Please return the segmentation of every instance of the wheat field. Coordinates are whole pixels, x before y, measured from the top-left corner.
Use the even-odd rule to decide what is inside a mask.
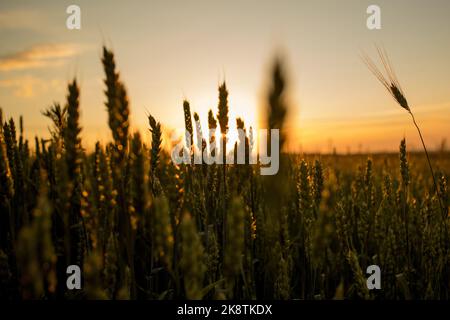
[[[0,119],[0,299],[294,299],[450,299],[449,205],[448,178],[450,174],[450,157],[448,151],[430,152],[429,159],[434,169],[434,177],[430,174],[427,158],[422,152],[408,152],[407,141],[399,136],[399,152],[390,154],[324,155],[281,153],[279,173],[272,176],[259,175],[259,165],[206,164],[174,165],[168,150],[162,148],[164,124],[148,114],[148,128],[151,132],[151,141],[144,141],[139,132],[131,132],[129,122],[129,102],[126,88],[119,74],[113,52],[104,47],[102,61],[104,69],[105,104],[113,140],[105,145],[98,143],[88,149],[81,139],[79,89],[76,79],[67,86],[67,102],[53,105],[42,114],[51,120],[51,139],[25,140],[23,119]],[[195,143],[200,149],[216,141],[216,135],[203,136],[199,118],[208,117],[208,129],[218,129],[217,134],[226,135],[226,129],[235,126],[246,130],[247,136],[235,143],[248,146],[253,140],[243,118],[234,123],[229,122],[228,92],[225,83],[219,86],[217,108],[206,115],[192,114],[189,102],[180,103],[180,112],[184,113],[186,131],[196,137]],[[285,142],[285,126],[288,108],[285,96],[285,79],[281,62],[275,62],[265,110],[267,128],[281,129],[281,148]],[[70,265],[81,266],[83,281],[81,290],[68,290],[66,268]],[[366,267],[377,264],[381,270],[381,290],[369,290],[366,284]]]

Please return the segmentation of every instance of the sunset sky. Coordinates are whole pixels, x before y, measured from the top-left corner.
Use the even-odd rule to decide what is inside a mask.
[[[270,66],[277,53],[285,58],[290,97],[289,132],[289,149],[296,150],[329,152],[334,146],[340,152],[398,150],[399,141],[405,136],[411,148],[419,147],[419,140],[408,115],[393,100],[361,61],[360,53],[365,52],[376,59],[374,44],[383,45],[388,52],[403,88],[430,147],[436,148],[444,138],[450,139],[450,0],[397,0],[393,1],[371,0],[268,1],[262,0],[218,1],[214,0],[86,1],[4,1],[0,1],[0,104],[6,117],[17,118],[23,114],[27,137],[48,134],[49,121],[40,113],[55,101],[64,103],[67,82],[76,76],[81,87],[81,106],[84,144],[93,144],[95,140],[107,141],[109,137],[101,60],[101,48],[103,43],[114,50],[118,68],[127,87],[131,103],[131,122],[134,128],[147,132],[146,113],[150,113],[166,127],[177,129],[183,128],[182,100],[186,98],[205,124],[208,108],[217,109],[217,85],[225,79],[229,90],[230,126],[235,126],[235,116],[242,116],[247,125],[257,125],[259,111],[263,108]],[[81,30],[67,30],[66,25],[66,7],[75,3],[81,7]],[[366,9],[371,3],[381,6],[381,30],[368,30],[366,26]]]

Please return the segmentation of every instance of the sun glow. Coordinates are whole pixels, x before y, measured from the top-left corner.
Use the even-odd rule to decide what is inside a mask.
[[[228,115],[227,150],[231,150],[238,139],[238,134],[237,130],[236,119],[240,118],[244,121],[247,137],[251,126],[254,131],[259,127],[257,126],[258,120],[257,105],[256,98],[242,92],[237,91],[229,90],[228,103],[229,108]],[[215,91],[213,94],[204,95],[199,98],[190,100],[191,112],[194,134],[193,143],[197,144],[197,136],[194,118],[194,112],[199,115],[202,133],[203,137],[207,140],[209,135],[208,120],[208,114],[209,110],[213,111],[214,116],[217,120],[217,95]],[[179,137],[184,136],[185,131],[184,124],[182,128],[173,128],[174,136]],[[217,129],[215,133],[217,137],[220,135],[220,124],[217,122]]]

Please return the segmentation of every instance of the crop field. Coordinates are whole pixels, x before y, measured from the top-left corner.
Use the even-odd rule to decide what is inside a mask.
[[[446,150],[425,153],[419,150],[410,153],[406,139],[398,138],[398,152],[382,154],[300,154],[281,152],[277,175],[260,175],[261,163],[249,164],[249,147],[254,143],[251,128],[245,126],[245,117],[235,123],[229,122],[228,90],[225,83],[219,85],[217,107],[206,114],[193,113],[188,101],[180,102],[180,110],[184,115],[186,132],[196,138],[183,151],[192,156],[194,148],[205,149],[227,134],[227,129],[238,127],[247,133],[236,142],[234,153],[242,143],[246,149],[245,164],[174,164],[169,149],[163,148],[164,124],[148,113],[148,128],[151,132],[151,140],[147,142],[139,132],[131,132],[129,122],[130,110],[126,87],[119,73],[113,52],[104,47],[102,58],[104,73],[105,110],[112,139],[104,145],[87,146],[81,139],[83,125],[80,121],[79,87],[75,79],[68,84],[66,102],[49,107],[43,114],[51,123],[51,139],[36,137],[35,141],[25,140],[26,118],[11,119],[3,112],[0,133],[0,299],[12,300],[23,299],[301,299],[313,300],[334,299],[450,299],[449,197],[450,155]],[[267,92],[266,127],[280,130],[280,150],[284,150],[285,128],[288,107],[285,98],[285,79],[281,62],[275,62]],[[375,264],[381,269],[381,290],[368,290],[366,269]],[[82,276],[81,290],[68,290],[68,265],[80,266]],[[386,87],[403,108],[410,110],[395,81]],[[208,128],[201,128],[199,118],[208,117]]]

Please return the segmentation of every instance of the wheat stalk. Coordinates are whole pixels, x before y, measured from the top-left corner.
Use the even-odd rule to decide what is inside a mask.
[[[439,193],[439,191],[431,162],[421,131],[418,125],[399,82],[394,69],[388,57],[385,49],[377,47],[377,51],[384,69],[385,75],[367,55],[363,54],[362,58],[369,69],[377,78],[390,94],[399,105],[407,111],[410,115],[419,135],[427,160],[432,177],[442,216],[445,222],[444,212]]]

